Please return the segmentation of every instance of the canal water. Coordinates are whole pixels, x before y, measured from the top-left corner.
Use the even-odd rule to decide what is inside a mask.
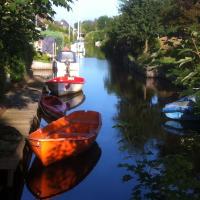
[[[200,133],[198,124],[168,120],[162,115],[160,111],[163,105],[178,98],[178,93],[176,89],[168,83],[152,79],[146,80],[138,76],[131,76],[131,71],[123,70],[123,66],[116,66],[105,60],[94,58],[81,58],[80,62],[81,66],[80,75],[85,78],[86,82],[83,89],[83,93],[77,94],[75,102],[71,101],[69,113],[79,110],[92,110],[100,112],[102,117],[102,126],[99,132],[96,142],[88,152],[73,159],[64,161],[45,168],[39,165],[33,155],[31,164],[26,178],[21,196],[22,200],[40,199],[40,197],[45,197],[49,199],[88,200],[105,200],[152,199],[200,199],[200,182],[199,176],[200,170],[200,138],[198,133]],[[40,126],[42,127],[49,123],[45,117],[41,116],[41,121]]]

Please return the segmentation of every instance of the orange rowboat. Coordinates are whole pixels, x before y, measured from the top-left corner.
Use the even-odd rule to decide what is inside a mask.
[[[101,126],[101,116],[99,112],[91,111],[76,111],[66,116],[65,116],[51,123],[45,127],[37,130],[31,133],[28,137],[28,141],[33,151],[45,166],[55,162],[71,156],[75,156],[83,152],[88,149],[95,140],[97,136]]]
[[[69,158],[53,164],[46,167],[42,166],[41,162],[37,159],[35,159],[27,175],[26,180],[27,185],[29,189],[32,193],[37,199],[44,199],[48,198],[52,199],[56,195],[66,192],[73,188],[80,183],[83,179],[87,177],[96,165],[101,155],[101,150],[96,142],[95,142],[90,149],[79,156]]]

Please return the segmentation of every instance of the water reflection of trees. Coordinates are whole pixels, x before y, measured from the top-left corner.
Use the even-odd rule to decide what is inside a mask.
[[[91,44],[87,44],[85,45],[86,51],[86,56],[89,57],[96,57],[100,59],[105,59],[105,54],[100,50],[102,49],[98,48]]]
[[[162,145],[158,156],[153,159],[149,159],[146,155],[145,159],[130,163],[123,163],[118,166],[127,169],[128,174],[125,175],[123,179],[125,181],[129,181],[133,179],[137,179],[137,182],[133,189],[132,194],[132,199],[200,199],[200,193],[199,166],[200,150],[199,146],[200,142],[200,135],[196,135],[189,137],[170,137],[165,138],[165,143]]]
[[[122,71],[113,70],[111,66],[110,73],[110,77],[105,80],[105,85],[110,93],[115,93],[119,98],[117,106],[118,111],[115,117],[114,117],[116,124],[115,128],[119,128],[121,134],[119,139],[121,150],[129,153],[127,161],[119,164],[119,167],[125,169],[126,173],[122,178],[123,182],[128,182],[132,181],[133,185],[132,194],[132,199],[200,199],[200,150],[200,136],[198,133],[185,136],[177,136],[168,134],[163,131],[160,126],[162,120],[159,113],[159,108],[155,107],[151,108],[148,104],[152,94],[151,92],[144,93],[142,82],[138,82]],[[120,76],[117,74],[120,71]]]
[[[141,78],[140,81],[136,80],[128,73],[120,68],[116,71],[111,65],[110,72],[110,76],[104,81],[109,93],[114,92],[119,98],[117,105],[117,113],[114,119],[116,123],[115,127],[119,128],[122,134],[121,145],[124,150],[128,148],[133,145],[126,145],[127,142],[136,146],[142,148],[149,138],[154,138],[154,137],[158,138],[162,137],[162,132],[160,126],[160,113],[158,107],[152,108],[149,103],[151,98],[153,94],[151,90],[145,90],[144,88],[145,84],[145,80]]]

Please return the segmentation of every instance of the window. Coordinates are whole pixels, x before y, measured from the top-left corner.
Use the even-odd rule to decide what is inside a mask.
[[[64,62],[68,61],[72,63],[75,62],[76,62],[76,60],[75,53],[73,52],[68,51],[70,52],[65,51],[67,52],[62,51],[61,53],[60,51],[57,57],[57,60],[60,62]]]

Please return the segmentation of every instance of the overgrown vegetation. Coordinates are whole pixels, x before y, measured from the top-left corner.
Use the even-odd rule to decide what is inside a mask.
[[[64,45],[69,44],[69,39],[66,33],[65,33],[58,31],[52,31],[48,29],[46,30],[41,33],[43,37],[45,37],[49,36],[55,39],[57,47],[58,47],[58,50],[62,49],[64,46]]]
[[[150,84],[145,81],[140,80],[138,76],[132,77],[126,69],[119,66],[111,65],[109,76],[105,81],[105,85],[109,93],[113,93],[118,96],[117,111],[114,118],[115,124],[113,128],[117,129],[118,145],[119,151],[122,151],[124,156],[121,162],[117,166],[124,171],[121,181],[128,186],[132,185],[131,195],[129,199],[146,199],[150,200],[159,199],[200,199],[200,189],[199,172],[200,138],[199,133],[200,129],[199,122],[176,121],[163,119],[160,114],[160,108],[163,104],[162,100],[167,99],[173,90],[170,86],[167,90],[159,89],[162,83]],[[158,96],[157,104],[151,105],[152,96],[156,93]],[[172,122],[173,126],[166,126],[166,122]],[[169,62],[168,58],[165,58],[167,63]]]
[[[47,54],[40,52],[35,52],[35,54],[33,58],[34,60],[48,63],[52,60],[50,58]]]
[[[199,122],[174,121],[170,120],[175,125],[171,127],[165,126],[166,122],[156,111],[161,108],[150,107],[146,84],[143,85],[145,89],[139,88],[138,82],[133,82],[129,75],[123,77],[122,71],[126,69],[129,74],[130,69],[123,65],[119,67],[113,65],[110,78],[106,81],[106,85],[109,91],[117,94],[119,100],[117,104],[117,113],[114,119],[117,124],[113,127],[119,129],[119,149],[126,153],[123,162],[117,165],[125,170],[122,182],[131,182],[132,188],[131,199],[200,199],[199,167],[199,148],[200,144],[199,131]],[[122,61],[128,59],[144,70],[149,68],[165,70],[166,75],[178,85],[185,89],[184,94],[196,94],[196,98],[197,102],[194,110],[196,114],[200,114],[200,79],[199,62],[200,55],[199,51],[200,45],[199,31],[200,7],[199,1],[195,0],[191,1],[183,0],[165,0],[161,1],[157,0],[121,0],[121,12],[120,16],[113,18],[111,25],[106,33],[107,39],[104,48],[107,55],[115,61]],[[145,98],[141,91],[145,92]],[[155,24],[151,24],[154,22],[153,15],[155,19]],[[116,76],[117,72],[121,75]]]
[[[129,1],[121,0],[120,9],[121,14],[117,17],[113,18],[106,32],[107,38],[104,48],[107,55],[115,59],[122,60],[131,55],[136,63],[143,68],[149,67],[154,68],[159,68],[163,69],[168,68],[165,72],[167,76],[174,79],[177,84],[182,85],[187,88],[195,87],[199,87],[199,79],[200,75],[199,62],[200,55],[199,53],[200,43],[199,32],[200,28],[199,24],[200,14],[200,6],[199,1],[195,0],[191,1],[173,0],[133,0]]]
[[[106,32],[110,26],[112,20],[113,19],[107,16],[102,16],[97,19],[93,20],[95,21],[88,20],[81,22],[81,30],[82,32],[85,36],[85,43],[88,43],[92,45],[95,45],[95,42],[99,41],[103,43],[107,38],[107,36]]]

